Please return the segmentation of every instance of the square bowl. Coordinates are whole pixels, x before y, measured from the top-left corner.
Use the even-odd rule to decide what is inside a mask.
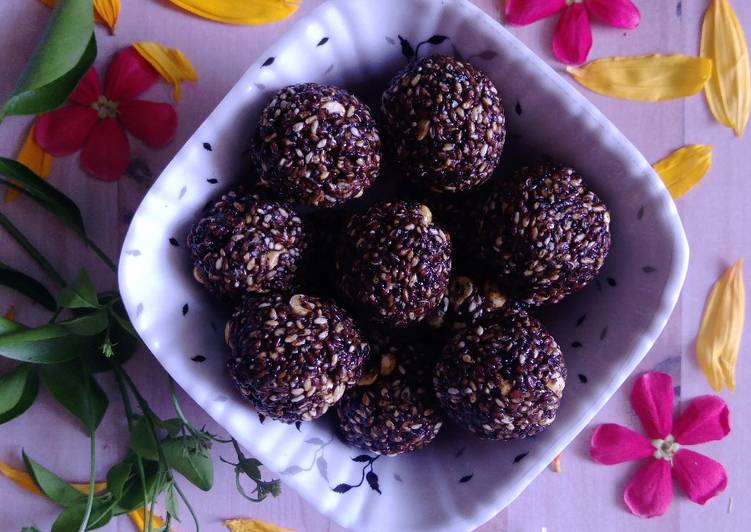
[[[688,246],[675,206],[657,175],[633,145],[587,100],[492,18],[467,1],[411,0],[330,0],[302,20],[253,64],[170,163],[143,200],[130,226],[120,259],[119,282],[125,306],[142,339],[170,375],[221,425],[253,454],[319,510],[343,526],[358,530],[441,531],[469,530],[485,522],[511,502],[586,425],[636,367],[661,332],[677,300],[687,270]],[[401,457],[353,460],[359,453],[336,439],[331,422],[324,419],[297,427],[263,419],[235,392],[224,369],[223,314],[192,278],[186,248],[170,245],[171,237],[182,241],[201,208],[245,172],[247,147],[259,112],[274,91],[292,83],[319,82],[343,86],[373,105],[393,74],[406,64],[409,49],[462,56],[484,70],[497,86],[509,110],[518,101],[525,112],[506,114],[514,151],[544,154],[576,167],[611,210],[613,246],[603,272],[594,284],[545,313],[543,320],[564,349],[570,375],[586,375],[587,379],[570,378],[556,422],[535,438],[506,443],[485,441],[448,425],[429,448]],[[202,354],[204,362],[192,360]]]

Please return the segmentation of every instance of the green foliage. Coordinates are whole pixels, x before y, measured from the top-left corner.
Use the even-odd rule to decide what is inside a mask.
[[[46,365],[41,368],[42,381],[54,399],[70,413],[81,421],[90,434],[94,432],[103,418],[109,403],[106,395],[97,382],[80,361],[76,360],[67,363]]]
[[[57,307],[55,300],[48,290],[39,282],[26,274],[0,262],[0,285],[10,287],[25,295],[49,310],[54,311]]]
[[[6,231],[49,276],[59,285],[65,284],[65,281],[57,271],[51,264],[7,217],[0,213],[0,227],[3,227]]]
[[[232,443],[238,457],[234,464],[239,492],[254,502],[279,494],[279,480],[264,481],[258,460],[244,456],[235,440],[223,440],[191,424],[182,413],[172,385],[170,390],[177,417],[163,420],[156,416],[122,366],[138,348],[138,338],[117,292],[99,293],[84,269],[70,284],[20,230],[0,212],[0,225],[60,288],[56,296],[31,275],[0,263],[0,283],[22,293],[54,313],[48,323],[33,328],[0,316],[0,354],[22,363],[0,378],[0,424],[19,416],[35,402],[40,379],[53,398],[82,424],[90,435],[90,486],[94,484],[96,471],[95,434],[110,402],[94,376],[98,372],[113,371],[128,421],[130,452],[107,472],[107,489],[100,493],[81,494],[52,472],[23,453],[26,469],[44,494],[63,508],[52,528],[52,532],[99,529],[115,517],[141,508],[152,508],[159,495],[164,494],[168,520],[177,519],[180,504],[185,506],[199,528],[196,516],[175,478],[177,473],[202,490],[209,491],[213,484],[213,465],[210,454],[213,443]],[[92,0],[69,0],[60,2],[44,40],[15,91],[0,115],[47,111],[65,100],[92,62],[97,51],[92,31]],[[20,190],[76,234],[114,272],[114,263],[87,237],[79,208],[71,199],[19,162],[0,157],[0,183]],[[253,497],[247,495],[239,482],[243,475],[254,481]],[[131,397],[135,398],[140,412],[133,412]],[[35,527],[25,527],[22,532],[35,532]]]
[[[81,270],[74,282],[64,287],[58,295],[58,302],[61,307],[72,309],[87,308],[95,309],[100,307],[96,290],[89,276],[85,270]]]
[[[33,403],[37,396],[39,379],[36,368],[28,364],[19,364],[14,370],[0,377],[0,424],[5,423],[24,413]]]
[[[64,508],[76,505],[86,501],[86,496],[75,489],[62,479],[32,459],[23,451],[23,459],[28,472],[36,484],[47,497]]]
[[[62,324],[50,324],[34,328],[27,328],[13,321],[0,317],[0,352],[3,356],[24,362],[39,364],[51,364],[69,361],[92,349],[96,348],[97,344],[95,336],[82,336],[75,334],[73,330],[80,330],[91,325],[97,325],[98,319],[94,319],[93,323],[86,320],[73,324],[72,330]]]
[[[0,183],[16,188],[30,197],[55,216],[67,226],[82,236],[85,232],[82,217],[79,209],[73,201],[53,186],[45,181],[23,164],[0,156]]]
[[[46,31],[21,77],[13,93],[0,111],[0,120],[4,115],[34,114],[50,110],[62,104],[76,86],[96,58],[96,43],[93,33],[92,0],[67,0],[58,3]]]
[[[196,439],[190,436],[175,438],[169,438],[162,441],[162,449],[168,465],[184,476],[190,482],[203,491],[209,491],[213,484],[213,464],[207,447]]]

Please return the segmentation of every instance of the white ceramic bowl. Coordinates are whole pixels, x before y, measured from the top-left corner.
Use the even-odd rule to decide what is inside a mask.
[[[221,425],[316,508],[347,528],[380,531],[461,531],[477,527],[510,503],[589,422],[651,348],[676,303],[686,272],[689,249],[671,197],[645,159],[596,108],[494,20],[466,1],[396,0],[332,0],[315,10],[256,61],[175,157],[144,198],[128,232],[120,262],[120,288],[130,316],[141,337],[170,375]],[[460,54],[488,73],[504,97],[514,150],[543,153],[576,167],[612,210],[613,248],[598,282],[548,312],[545,321],[564,349],[570,375],[557,421],[536,438],[510,443],[485,441],[448,426],[433,445],[420,452],[397,458],[381,458],[371,464],[351,460],[361,453],[340,443],[326,420],[296,426],[264,421],[234,391],[224,369],[223,316],[193,279],[183,243],[186,232],[202,207],[243,173],[244,157],[257,115],[272,92],[288,84],[313,81],[341,85],[372,102],[405,60],[399,35],[415,46],[435,35],[450,37],[439,44],[423,44],[419,53]],[[380,495],[366,482],[340,495],[331,488],[343,483],[356,485],[371,467],[379,479]],[[192,360],[197,354],[207,357],[203,363]],[[182,246],[169,244],[174,237]],[[523,113],[514,112],[517,102]]]

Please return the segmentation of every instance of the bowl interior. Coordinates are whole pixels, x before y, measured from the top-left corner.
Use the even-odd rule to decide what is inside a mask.
[[[677,299],[687,266],[687,246],[674,204],[647,162],[599,111],[497,23],[469,3],[422,0],[332,0],[308,15],[253,65],[174,158],[146,196],[133,219],[121,256],[120,286],[129,314],[142,338],[169,373],[203,408],[256,456],[319,509],[344,526],[362,530],[457,530],[477,527],[509,503],[578,434],[641,360],[663,327]],[[563,348],[570,374],[557,421],[536,438],[509,443],[484,441],[448,425],[433,445],[412,455],[363,462],[352,459],[361,453],[337,440],[330,418],[297,427],[261,419],[233,390],[224,370],[223,328],[228,312],[215,304],[193,280],[184,241],[187,230],[205,204],[246,174],[248,146],[257,116],[274,91],[288,84],[315,81],[344,86],[377,109],[380,94],[393,74],[406,64],[406,43],[422,55],[440,53],[461,56],[485,71],[498,87],[505,104],[510,137],[506,150],[506,165],[543,155],[576,167],[612,211],[613,250],[598,280],[580,293],[543,312],[541,317]],[[365,483],[341,493],[332,489],[341,484],[355,486],[371,469],[377,477],[380,494]],[[207,358],[202,362],[193,361],[197,354]]]

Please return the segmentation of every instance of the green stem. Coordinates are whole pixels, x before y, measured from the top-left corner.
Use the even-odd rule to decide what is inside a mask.
[[[89,490],[87,499],[87,503],[83,519],[80,525],[79,532],[84,532],[87,530],[93,506],[96,478],[96,456],[95,431],[90,432],[90,469]]]
[[[55,322],[61,313],[63,309],[62,308],[58,308],[50,319],[48,323],[51,324]]]
[[[177,398],[175,385],[174,381],[170,376],[169,381],[169,386],[171,401],[176,413],[181,421],[186,425],[192,428],[191,423],[187,419],[182,410],[180,406]]]
[[[84,235],[79,235],[85,243],[89,249],[91,249],[102,261],[106,265],[115,273],[117,273],[117,268],[113,261],[88,237]]]
[[[194,521],[196,528],[196,532],[200,532],[200,526],[199,521],[195,512],[187,498],[177,483],[173,483],[174,487],[178,494],[181,498],[186,506]]]
[[[156,496],[151,498],[148,510],[148,514],[144,514],[144,521],[145,531],[153,531],[153,520],[155,504]],[[160,473],[157,478],[156,486],[161,486],[163,479],[163,475]],[[146,507],[144,504],[144,512],[146,512]]]
[[[163,450],[162,445],[152,419],[153,412],[146,401],[138,390],[135,384],[125,370],[121,367],[118,367],[125,381],[135,397],[137,402],[143,413],[147,426],[152,437],[155,441],[160,464],[164,467],[168,480],[171,480],[174,487],[181,496],[195,519],[192,509],[179,487],[172,477],[170,467]],[[198,523],[196,520],[196,532],[198,532]]]
[[[194,427],[184,414],[179,404],[178,397],[177,399],[175,384],[173,379],[169,377],[169,385],[171,401],[178,417],[183,423],[193,437],[202,438],[205,436],[201,431]],[[210,439],[215,439],[213,435],[209,435]]]
[[[0,224],[9,234],[46,273],[59,285],[67,285],[66,281],[45,257],[41,253],[6,216],[0,213]]]
[[[132,432],[134,421],[134,416],[129,396],[119,365],[115,365],[113,369],[122,399],[126,416],[129,432]],[[146,477],[141,457],[136,454],[135,457],[143,492],[143,509],[145,513],[148,502],[148,497],[146,483],[145,479]],[[151,532],[148,525],[145,532]],[[146,516],[144,514],[144,521]]]

